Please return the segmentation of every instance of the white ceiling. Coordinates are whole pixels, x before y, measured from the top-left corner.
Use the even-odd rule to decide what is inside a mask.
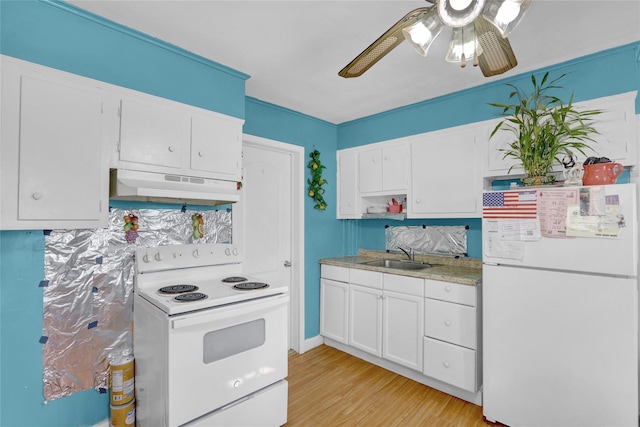
[[[423,1],[389,1],[343,0],[321,1],[303,0],[293,1],[143,0],[131,1],[73,0],[69,3],[252,76],[246,82],[246,95],[337,124],[418,102],[606,49],[640,40],[640,0],[535,0],[523,20],[508,38],[520,64],[505,74],[487,79],[478,68],[468,66],[463,69],[444,60],[450,32],[446,28],[434,43],[426,58],[420,57],[406,41],[396,48],[361,77],[344,79],[336,73],[410,10],[428,5]]]

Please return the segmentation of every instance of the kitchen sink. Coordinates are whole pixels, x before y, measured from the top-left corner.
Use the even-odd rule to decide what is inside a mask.
[[[378,259],[380,260],[371,261],[363,263],[365,265],[395,269],[404,270],[419,270],[428,268],[432,267],[432,265],[420,262],[407,260],[385,259]]]

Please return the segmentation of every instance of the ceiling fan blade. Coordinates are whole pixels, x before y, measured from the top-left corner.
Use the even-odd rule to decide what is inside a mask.
[[[476,37],[483,51],[478,57],[479,66],[484,76],[488,77],[501,74],[517,66],[518,62],[507,38],[503,38],[497,29],[488,21],[480,15],[475,21]]]
[[[361,75],[404,40],[402,30],[418,22],[432,7],[423,7],[412,10],[389,29],[339,72],[339,76],[347,78],[357,77]]]

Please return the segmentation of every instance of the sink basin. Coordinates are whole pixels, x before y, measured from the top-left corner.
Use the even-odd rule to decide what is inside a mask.
[[[415,261],[406,260],[384,259],[379,260],[371,261],[363,263],[366,265],[395,269],[404,270],[419,270],[428,268],[433,267],[429,264]]]

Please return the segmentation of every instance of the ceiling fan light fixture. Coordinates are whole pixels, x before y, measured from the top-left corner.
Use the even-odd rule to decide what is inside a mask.
[[[482,12],[485,5],[485,0],[439,0],[437,3],[437,9],[439,17],[444,24],[450,27],[456,28],[463,27],[472,23]]]
[[[462,28],[453,28],[448,51],[445,60],[448,62],[460,62],[462,67],[466,66],[466,61],[476,57],[482,54],[482,49],[477,40],[474,23],[473,23]]]
[[[485,8],[482,12],[482,16],[496,27],[503,38],[508,36],[521,20],[531,5],[532,0],[487,0]]]
[[[434,7],[420,20],[414,24],[402,30],[404,37],[415,49],[422,56],[426,57],[430,46],[443,29],[443,24],[440,20]]]

